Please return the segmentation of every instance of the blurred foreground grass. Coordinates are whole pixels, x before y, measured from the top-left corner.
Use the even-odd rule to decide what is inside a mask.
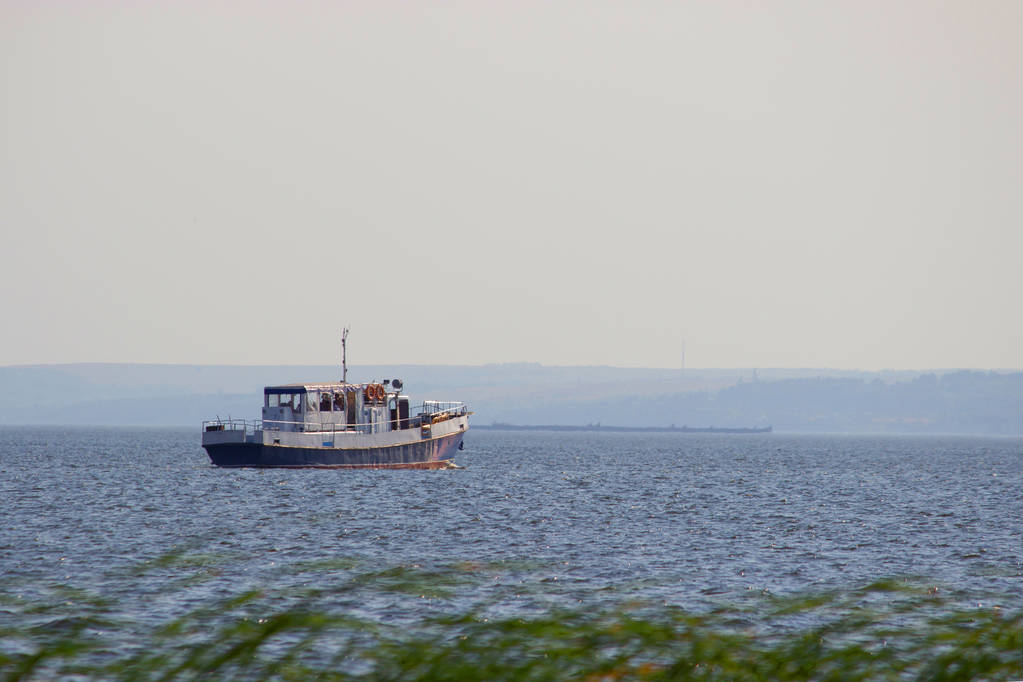
[[[537,680],[669,680],[708,679],[791,680],[924,679],[928,680],[1023,679],[1023,615],[977,605],[968,608],[925,585],[885,580],[854,590],[785,597],[756,594],[738,603],[701,609],[699,614],[651,602],[597,599],[570,610],[553,606],[516,613],[502,606],[505,596],[491,595],[484,603],[466,604],[455,599],[461,587],[480,587],[480,566],[464,564],[440,569],[398,567],[372,572],[352,572],[353,563],[341,561],[302,569],[334,580],[309,581],[325,586],[239,592],[152,622],[113,600],[60,585],[49,585],[43,597],[0,587],[0,679],[186,680],[190,679]],[[204,562],[170,555],[134,571],[139,574]],[[393,605],[395,617],[378,617]]]

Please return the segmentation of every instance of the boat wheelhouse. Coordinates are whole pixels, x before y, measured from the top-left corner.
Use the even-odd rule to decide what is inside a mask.
[[[220,419],[202,422],[202,444],[214,464],[220,466],[373,468],[440,468],[452,466],[455,452],[461,448],[470,413],[464,403],[429,401],[413,407],[399,379],[368,383],[299,383],[265,387],[261,420]]]

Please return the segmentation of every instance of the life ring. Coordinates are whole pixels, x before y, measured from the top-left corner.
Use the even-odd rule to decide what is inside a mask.
[[[386,400],[386,392],[382,384],[367,384],[365,391],[365,398],[367,402],[376,402]]]

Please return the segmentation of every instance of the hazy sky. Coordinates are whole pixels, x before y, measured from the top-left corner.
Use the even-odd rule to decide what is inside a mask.
[[[689,367],[1022,368],[1023,360],[1023,2],[537,2],[269,2],[3,2],[0,6],[0,222],[2,233],[0,364],[92,361],[320,364],[336,360],[341,325],[351,326],[350,359],[359,364],[509,362],[678,367],[684,341]]]

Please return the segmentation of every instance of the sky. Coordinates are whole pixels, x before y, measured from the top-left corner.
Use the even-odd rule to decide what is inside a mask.
[[[0,365],[94,362],[237,364],[332,364],[338,358],[340,329],[349,326],[350,364],[478,364],[511,362],[665,368],[686,367],[811,367],[856,369],[1023,368],[1023,40],[1023,1],[692,2],[96,2],[0,0],[0,257]]]

